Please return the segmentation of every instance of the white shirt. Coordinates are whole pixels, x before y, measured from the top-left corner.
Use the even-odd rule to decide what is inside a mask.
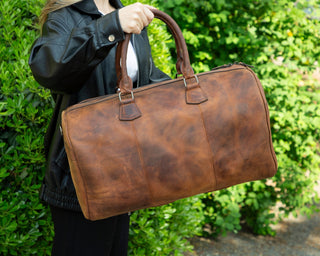
[[[132,80],[134,82],[138,81],[137,80],[138,72],[138,66],[137,57],[135,51],[131,42],[130,40],[127,53],[127,64],[126,62],[127,68],[127,72],[129,76]]]
[[[127,53],[127,64],[126,62],[127,67],[127,71],[128,75],[132,80],[134,82],[138,81],[137,80],[138,74],[138,66],[137,57],[135,51],[131,42],[130,40]],[[99,10],[101,14],[105,15],[104,13]]]

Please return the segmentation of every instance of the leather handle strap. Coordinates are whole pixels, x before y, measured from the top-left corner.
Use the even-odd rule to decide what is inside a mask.
[[[189,54],[187,48],[186,42],[180,29],[176,22],[167,14],[161,11],[156,9],[150,10],[154,13],[154,17],[159,19],[166,23],[173,35],[176,44],[177,54],[178,59],[176,65],[177,73],[183,75],[187,79],[194,76],[194,72],[190,64]],[[130,34],[126,34],[125,40],[119,43],[117,47],[116,58],[116,70],[118,81],[117,83],[119,88],[122,93],[130,93],[132,90],[132,82],[130,78],[127,74],[126,66],[127,50],[131,35]]]
[[[182,74],[184,79],[185,89],[185,98],[187,104],[200,104],[204,102],[208,99],[200,87],[199,81],[190,64],[190,61],[186,43],[182,33],[178,25],[170,16],[163,12],[156,9],[151,9],[155,17],[165,22],[170,29],[175,40],[177,51],[178,60],[176,65],[178,74]],[[120,90],[119,95],[120,102],[119,115],[119,119],[122,121],[131,121],[141,117],[142,115],[135,101],[133,93],[133,84],[131,79],[127,73],[127,67],[126,63],[127,59],[127,52],[131,34],[126,34],[125,40],[119,43],[117,47],[116,58],[117,85]]]
[[[155,10],[152,10],[155,16],[155,18],[157,18],[161,20],[166,23],[170,30],[173,35],[175,41],[177,52],[177,60],[176,64],[177,74],[181,74],[186,75],[181,71],[185,69],[182,67],[184,59],[186,62],[185,64],[191,68],[190,64],[189,55],[186,43],[180,28],[174,20],[167,14],[157,9],[153,9]],[[193,74],[193,69],[192,72]]]

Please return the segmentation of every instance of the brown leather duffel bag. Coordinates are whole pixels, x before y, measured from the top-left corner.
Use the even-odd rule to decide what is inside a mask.
[[[178,60],[177,71],[183,75],[179,78],[147,86],[132,90],[132,82],[126,72],[126,52],[129,40],[129,36],[119,45],[117,58],[120,93],[91,99],[73,106],[64,111],[62,115],[62,124],[65,146],[76,191],[84,216],[92,221],[139,209],[166,204],[175,200],[206,192],[217,190],[241,183],[271,177],[276,173],[277,163],[271,138],[268,107],[261,84],[254,72],[246,64],[237,64],[219,67],[211,71],[195,75],[190,65],[186,44],[179,27],[169,15],[154,9],[155,17],[160,18],[170,27],[176,42]]]

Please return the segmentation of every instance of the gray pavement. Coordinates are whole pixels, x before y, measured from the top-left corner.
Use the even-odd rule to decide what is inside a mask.
[[[301,216],[297,218],[290,218],[276,225],[277,234],[275,237],[263,236],[258,236],[242,231],[237,234],[230,233],[225,237],[220,237],[216,240],[203,238],[193,238],[191,242],[195,248],[195,253],[190,253],[185,255],[192,256],[274,256],[320,256],[320,213],[316,213],[309,219],[306,217]]]
[[[317,212],[309,218],[305,216],[300,216],[297,218],[291,217],[274,226],[274,227],[278,234],[274,237],[266,236],[257,236],[244,231],[239,232],[238,234],[230,233],[225,237],[219,237],[216,239],[210,239],[198,237],[193,238],[191,242],[195,248],[195,252],[184,254],[187,256],[265,256],[320,256],[320,212]],[[320,186],[317,190],[320,192]]]

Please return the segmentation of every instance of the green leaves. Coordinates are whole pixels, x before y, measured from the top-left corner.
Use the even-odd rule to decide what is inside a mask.
[[[39,13],[40,9],[40,0],[14,0],[12,1],[1,1],[0,6],[1,17],[0,22],[0,56],[1,60],[0,69],[0,160],[0,255],[49,255],[52,236],[52,225],[47,221],[48,215],[46,208],[39,202],[38,193],[43,175],[41,169],[44,163],[43,150],[43,137],[51,112],[51,102],[49,98],[49,92],[40,88],[33,79],[28,64],[29,50],[37,34],[34,28],[35,12],[31,13],[31,9]]]
[[[202,208],[202,204],[199,197],[192,197],[175,202],[171,204],[160,207],[153,208],[137,211],[132,214],[131,219],[129,246],[130,248],[129,255],[183,255],[183,252],[193,249],[192,247],[186,239],[187,238],[200,234],[203,220]]]

